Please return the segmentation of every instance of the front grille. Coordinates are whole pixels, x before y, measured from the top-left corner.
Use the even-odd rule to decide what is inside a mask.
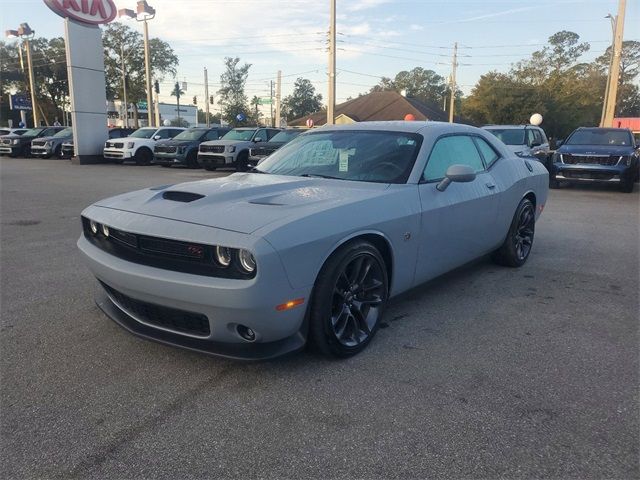
[[[159,153],[176,153],[178,147],[174,146],[155,146],[154,152]]]
[[[11,145],[11,140],[5,139],[3,139],[1,143],[4,145]]]
[[[277,149],[273,148],[267,148],[263,147],[261,148],[256,148],[251,150],[251,155],[254,156],[262,157],[267,156],[274,152]]]
[[[223,153],[225,150],[225,146],[221,145],[201,145],[200,148],[200,152],[207,153]]]
[[[213,165],[224,166],[226,161],[224,156],[216,155],[207,155],[209,156],[201,157],[203,156],[197,158],[204,164],[211,165]]]
[[[112,144],[114,148],[118,148],[119,149],[124,148],[124,143],[120,142],[116,142]]]
[[[112,299],[127,313],[137,319],[146,323],[178,332],[186,333],[199,336],[208,337],[210,334],[210,327],[208,319],[205,315],[162,306],[141,301],[132,298],[114,289],[103,282],[100,282]]]
[[[576,171],[572,171],[567,169],[568,170],[563,170],[559,173],[566,178],[584,179],[595,180],[600,180],[604,181],[613,179],[616,175],[615,173],[607,172]]]
[[[600,165],[609,166],[616,165],[619,161],[621,157],[617,155],[579,155],[563,154],[562,157],[564,164],[579,164]]]
[[[37,147],[44,147],[46,143],[46,141],[32,141],[32,147],[36,146]]]
[[[108,253],[129,262],[167,270],[206,276],[239,279],[249,279],[255,277],[255,271],[251,274],[247,274],[239,269],[236,262],[230,267],[226,268],[220,267],[214,259],[214,246],[136,234],[109,227],[109,236],[105,237],[100,231],[97,235],[91,232],[89,221],[86,217],[82,217],[83,230],[85,238],[95,246]]]
[[[103,156],[106,158],[120,159],[124,158],[124,153],[122,152],[105,152],[107,151],[103,152]]]

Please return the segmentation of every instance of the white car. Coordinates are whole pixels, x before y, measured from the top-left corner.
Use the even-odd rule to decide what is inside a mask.
[[[178,127],[145,127],[137,130],[127,138],[108,140],[105,144],[103,154],[104,158],[120,163],[129,160],[133,160],[139,165],[146,165],[150,164],[154,156],[153,152],[156,142],[160,140],[166,140],[174,137],[186,129]]]

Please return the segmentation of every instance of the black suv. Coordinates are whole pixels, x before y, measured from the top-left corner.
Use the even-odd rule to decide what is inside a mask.
[[[630,130],[617,128],[586,128],[582,127],[575,130],[554,153],[550,178],[550,187],[557,188],[564,182],[598,182],[617,183],[623,192],[629,193],[633,192],[634,182],[638,176],[640,151]]]
[[[182,165],[191,168],[200,168],[197,159],[199,145],[205,141],[218,140],[231,129],[218,126],[208,127],[198,127],[190,128],[180,133],[171,139],[158,142],[154,148],[154,163],[167,167],[174,165]]]
[[[108,139],[125,138],[131,135],[136,129],[132,128],[115,127],[108,130]],[[74,140],[73,138],[69,141],[62,143],[61,156],[63,158],[72,158],[74,155]]]
[[[53,136],[57,133],[66,128],[62,126],[58,127],[52,126],[54,127],[39,127],[27,130],[27,131],[20,135],[11,134],[0,137],[0,155],[8,155],[12,157],[21,156],[30,156],[31,143],[34,139],[44,137],[49,137]]]

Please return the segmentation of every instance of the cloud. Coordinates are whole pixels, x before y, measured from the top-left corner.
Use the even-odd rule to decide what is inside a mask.
[[[391,0],[358,0],[352,2],[346,6],[346,10],[353,12],[360,11],[376,7],[391,2]]]
[[[469,22],[502,16],[508,15],[525,11],[530,11],[539,7],[534,6],[530,7],[524,7],[505,10],[476,16],[472,17],[455,20],[440,22],[437,24],[448,24]]]
[[[410,30],[415,31],[420,31],[424,30],[424,27],[421,25],[416,24],[412,24],[409,26]]]

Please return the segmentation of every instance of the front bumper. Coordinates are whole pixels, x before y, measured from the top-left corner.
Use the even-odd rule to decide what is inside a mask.
[[[108,253],[95,246],[82,235],[78,241],[78,246],[89,268],[99,281],[118,293],[136,301],[169,309],[175,309],[206,317],[208,324],[208,334],[183,332],[152,322],[148,322],[118,303],[116,299],[105,291],[97,304],[115,321],[137,335],[173,345],[231,358],[266,359],[302,348],[305,343],[305,312],[312,286],[295,290],[291,287],[279,257],[266,241],[260,240],[253,246],[258,262],[258,273],[254,279],[239,280],[188,274],[129,262]],[[89,217],[113,225],[132,222],[145,227],[146,234],[156,234],[169,230],[186,232],[195,240],[206,237],[219,244],[233,244],[247,248],[239,240],[240,234],[197,225],[186,225],[180,222],[143,216],[109,209],[91,208]],[[305,304],[288,310],[278,312],[275,306],[295,298],[305,298]],[[238,324],[250,328],[256,333],[255,341],[249,342],[241,337],[237,330]]]
[[[64,158],[72,158],[74,155],[74,146],[72,145],[63,145],[61,151],[61,157]]]
[[[19,154],[22,148],[23,147],[19,145],[13,146],[4,145],[0,146],[0,154],[4,154],[15,155]]]
[[[53,155],[53,152],[50,147],[38,146],[33,146],[32,144],[31,149],[31,155],[33,156],[40,157],[44,157]]]
[[[231,166],[234,162],[234,156],[226,156],[223,154],[205,154],[199,153],[197,159],[198,163],[202,166],[211,166],[220,167]]]
[[[121,160],[125,160],[130,159],[134,157],[134,152],[130,150],[122,150],[110,148],[105,148],[103,151],[103,155],[105,159]]]
[[[616,183],[632,181],[634,180],[638,166],[637,161],[632,161],[630,166],[624,165],[610,165],[574,164],[554,163],[554,180],[581,183]]]
[[[166,165],[182,165],[186,164],[186,154],[170,153],[154,153],[154,159],[153,163],[157,164]]]

